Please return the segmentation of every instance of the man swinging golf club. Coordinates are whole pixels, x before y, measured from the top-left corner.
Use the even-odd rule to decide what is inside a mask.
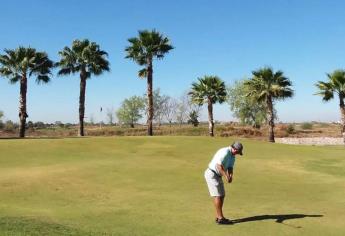
[[[222,179],[222,175],[226,179],[228,183],[231,183],[233,179],[233,169],[235,161],[235,156],[238,154],[242,155],[243,145],[239,142],[235,142],[229,147],[222,148],[218,150],[209,164],[204,174],[206,181],[211,197],[213,197],[214,204],[216,211],[216,223],[221,224],[232,224],[231,220],[224,217],[222,209],[225,195],[224,184]]]

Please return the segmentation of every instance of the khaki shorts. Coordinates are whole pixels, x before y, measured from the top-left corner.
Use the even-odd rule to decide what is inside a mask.
[[[221,177],[217,175],[208,168],[205,171],[204,175],[206,180],[207,185],[209,190],[210,196],[214,197],[219,196],[225,196],[224,184],[222,179]]]

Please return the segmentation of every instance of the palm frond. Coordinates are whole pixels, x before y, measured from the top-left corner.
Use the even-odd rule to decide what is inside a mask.
[[[22,76],[18,74],[15,74],[10,77],[9,78],[9,82],[10,84],[14,84],[21,80]]]
[[[147,68],[142,68],[144,69],[139,70],[138,75],[139,78],[146,78],[147,76],[147,71],[148,73]]]
[[[50,77],[47,75],[38,75],[36,79],[36,83],[39,84],[44,83],[48,83],[50,81]]]
[[[72,72],[72,68],[70,67],[62,67],[58,72],[58,76],[67,75],[71,74]]]
[[[318,83],[314,85],[320,90],[313,95],[317,95],[322,96],[322,100],[327,102],[328,101],[332,100],[334,97],[334,93],[335,93],[333,85],[329,81],[329,83],[321,81],[318,81]]]

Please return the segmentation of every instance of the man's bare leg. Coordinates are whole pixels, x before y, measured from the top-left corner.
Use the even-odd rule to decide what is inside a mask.
[[[220,219],[224,218],[224,216],[222,210],[224,200],[224,196],[220,196],[218,197],[214,197],[214,203],[216,210],[216,218]]]

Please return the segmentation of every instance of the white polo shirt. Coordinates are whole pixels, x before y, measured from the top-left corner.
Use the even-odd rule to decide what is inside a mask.
[[[208,167],[209,168],[214,171],[220,176],[221,176],[221,174],[218,169],[217,166],[217,164],[222,165],[225,171],[230,168],[233,168],[235,163],[235,158],[233,154],[231,152],[231,147],[226,147],[218,150],[209,164]]]

